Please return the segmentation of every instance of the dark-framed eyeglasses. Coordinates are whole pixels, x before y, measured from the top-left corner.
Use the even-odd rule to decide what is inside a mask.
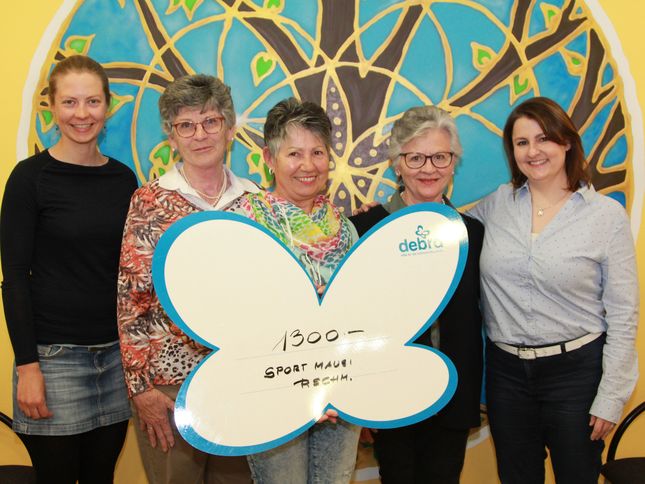
[[[187,121],[183,121],[173,124],[171,124],[178,136],[185,138],[191,138],[195,133],[199,124],[205,132],[209,134],[217,134],[222,130],[225,118],[220,116],[216,117],[209,117],[199,122]]]
[[[454,154],[453,152],[437,152],[430,155],[426,155],[422,153],[415,152],[399,153],[403,159],[407,167],[411,169],[418,169],[424,166],[429,158],[432,165],[437,168],[446,168],[451,164]]]

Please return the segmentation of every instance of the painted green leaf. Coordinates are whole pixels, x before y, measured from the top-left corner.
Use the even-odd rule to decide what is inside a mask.
[[[572,63],[577,66],[581,65],[581,63],[580,59],[576,58],[577,57],[572,57],[571,60]]]
[[[547,20],[550,21],[553,17],[557,15],[557,11],[554,9],[549,9],[546,14],[547,16]]]
[[[45,110],[41,111],[42,116],[47,126],[51,124],[53,120],[53,113],[49,110]]]
[[[108,109],[109,113],[110,112],[114,111],[116,107],[120,104],[121,101],[115,96],[112,96],[110,101],[110,105]]]
[[[489,52],[481,48],[479,48],[477,52],[477,61],[479,65],[483,65],[487,60],[491,60],[493,58],[492,57]]]
[[[256,73],[258,78],[261,79],[266,73],[270,71],[270,70],[273,65],[273,61],[270,59],[265,59],[262,57],[258,57],[255,68],[256,68]]]
[[[154,154],[153,157],[161,160],[164,165],[168,165],[170,161],[171,157],[171,149],[169,145],[165,144],[158,149]],[[160,168],[159,171],[162,175],[163,168]]]
[[[282,1],[280,0],[267,0],[265,6],[265,8],[277,8],[279,9],[282,5]]]
[[[261,159],[261,157],[259,153],[254,153],[250,155],[251,160],[256,167],[258,167]]]
[[[520,80],[519,76],[516,75],[513,80],[513,87],[514,93],[515,95],[519,95],[525,91],[528,87],[529,83],[529,80],[527,79],[522,83],[520,85]]]
[[[87,39],[83,39],[79,38],[80,39],[75,39],[70,42],[69,43],[69,48],[80,54],[84,52],[85,47],[87,43]]]
[[[186,10],[192,14],[201,0],[172,0],[171,7],[172,9],[176,9],[182,6]]]

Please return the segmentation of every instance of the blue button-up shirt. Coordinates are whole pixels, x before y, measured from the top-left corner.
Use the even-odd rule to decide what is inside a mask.
[[[516,190],[510,184],[501,186],[468,212],[485,225],[485,237],[480,260],[482,303],[488,337],[495,342],[530,346],[543,345],[574,339],[589,333],[607,332],[607,337],[603,352],[603,376],[590,413],[607,420],[617,422],[638,378],[635,342],[638,317],[638,290],[634,246],[628,218],[622,206],[615,200],[597,193],[592,186],[584,186],[577,190],[539,234],[532,235],[532,204],[528,183]]]

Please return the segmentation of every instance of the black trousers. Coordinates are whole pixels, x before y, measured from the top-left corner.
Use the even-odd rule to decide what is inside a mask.
[[[460,475],[464,462],[467,441],[469,430],[446,428],[438,424],[436,418],[430,418],[409,426],[394,429],[380,430],[374,435],[374,441],[375,453],[379,463],[382,484],[453,484],[458,484]]]

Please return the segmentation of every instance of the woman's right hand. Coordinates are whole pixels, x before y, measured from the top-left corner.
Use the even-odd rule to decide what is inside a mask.
[[[174,401],[160,391],[154,388],[132,397],[139,419],[140,427],[142,431],[147,433],[151,445],[154,449],[159,444],[163,452],[167,452],[169,448],[174,447],[174,437],[170,422],[168,415],[168,411],[174,410]]]
[[[364,213],[368,212],[370,209],[380,205],[380,203],[376,201],[373,201],[362,204],[360,207],[355,208],[352,212],[352,215],[355,216]]]
[[[54,415],[48,408],[46,403],[45,384],[44,377],[40,369],[39,362],[33,362],[16,367],[18,377],[17,386],[17,399],[18,405],[22,413],[29,418],[36,420],[49,418]]]

